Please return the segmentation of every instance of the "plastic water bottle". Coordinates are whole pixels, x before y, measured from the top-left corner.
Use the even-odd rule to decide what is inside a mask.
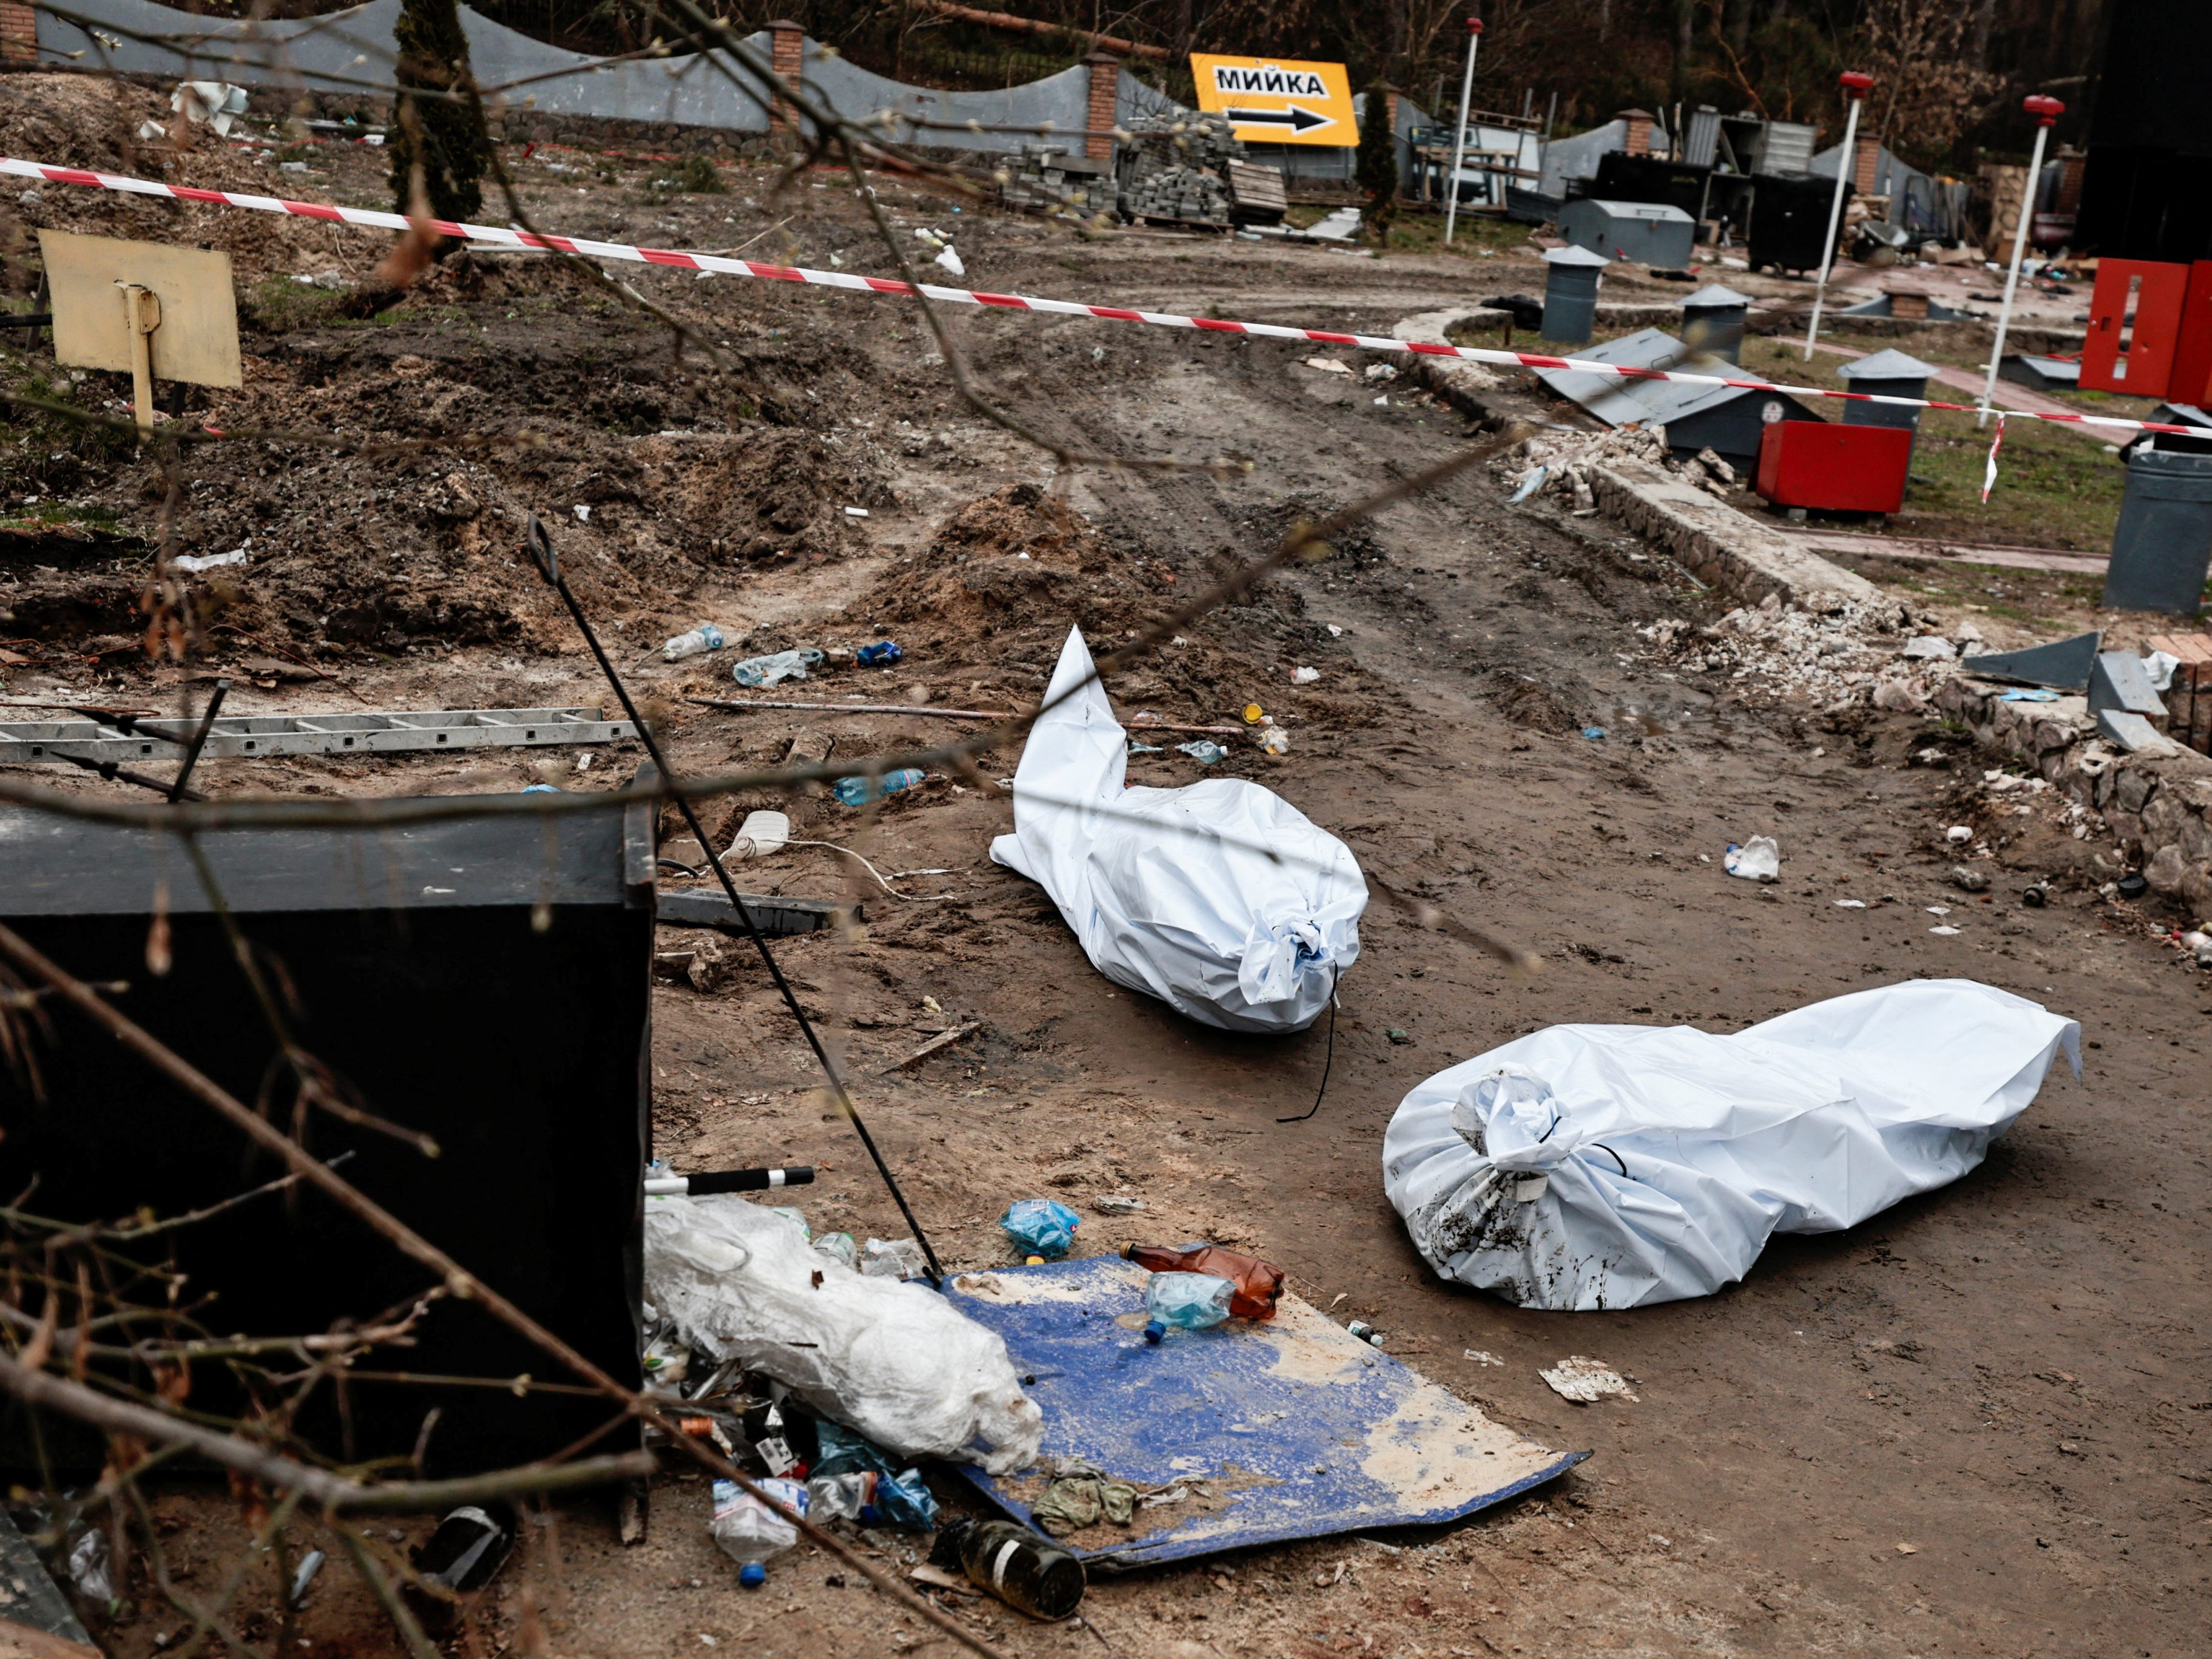
[[[713,1487],[714,1510],[709,1531],[716,1544],[741,1566],[740,1582],[747,1588],[756,1588],[766,1579],[764,1562],[796,1544],[799,1530],[789,1519],[732,1481],[715,1481]],[[773,1478],[756,1483],[789,1509],[803,1516],[808,1512],[809,1488],[799,1481]]]
[[[1230,1280],[1210,1274],[1178,1272],[1154,1273],[1146,1288],[1146,1308],[1150,1317],[1144,1332],[1147,1342],[1159,1344],[1169,1328],[1205,1329],[1225,1322],[1231,1316],[1231,1302],[1237,1287]]]
[[[939,1530],[929,1557],[932,1564],[944,1569],[958,1568],[972,1582],[1015,1607],[1042,1620],[1055,1621],[1066,1618],[1079,1607],[1087,1584],[1082,1561],[1065,1548],[1016,1524],[1003,1521],[974,1521],[963,1516],[947,1521]]]
[[[674,661],[694,655],[721,649],[726,642],[720,629],[710,623],[702,623],[692,629],[666,641],[661,649],[665,660]]]
[[[910,788],[924,781],[927,774],[917,769],[907,768],[887,772],[878,780],[863,776],[852,776],[838,779],[833,786],[833,793],[840,801],[849,806],[864,805],[881,796]]]

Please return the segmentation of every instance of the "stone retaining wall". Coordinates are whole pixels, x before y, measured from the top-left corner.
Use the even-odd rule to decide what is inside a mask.
[[[1755,605],[1771,597],[1808,611],[1829,611],[1848,604],[1875,602],[1881,594],[1871,581],[1802,549],[1787,536],[1753,520],[1682,478],[1642,462],[1618,461],[1589,469],[1589,477],[1598,508],[1665,551],[1701,581]]]
[[[2101,818],[2105,826],[2141,869],[2154,890],[2195,907],[2200,915],[2212,911],[2212,759],[2177,746],[2164,755],[2125,754],[2099,738],[2084,697],[2064,697],[2050,703],[2003,702],[2004,687],[1960,675],[1942,684],[1936,696],[1936,707],[1972,730],[1978,742],[2032,763],[2039,775]]]

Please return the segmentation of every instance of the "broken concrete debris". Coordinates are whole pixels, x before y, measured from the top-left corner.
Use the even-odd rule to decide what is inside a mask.
[[[1633,1402],[1638,1400],[1626,1378],[1598,1360],[1582,1356],[1571,1356],[1551,1367],[1540,1369],[1538,1375],[1553,1391],[1564,1398],[1579,1404],[1591,1404],[1607,1398],[1622,1398]]]

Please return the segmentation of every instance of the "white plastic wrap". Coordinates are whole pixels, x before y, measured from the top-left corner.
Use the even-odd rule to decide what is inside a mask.
[[[1356,960],[1366,886],[1349,849],[1268,789],[1240,779],[1208,779],[1179,788],[1124,787],[1127,744],[1102,684],[1091,678],[1093,661],[1079,629],[1071,631],[1051,683],[1048,701],[1084,685],[1042,716],[1031,731],[1014,780],[1015,832],[993,841],[992,859],[1042,884],[1053,898],[1094,965],[1115,981],[1158,998],[1188,1017],[1223,1029],[1255,1032],[1297,1032],[1326,1009],[1335,978]]]
[[[646,1202],[643,1284],[647,1300],[697,1348],[785,1383],[805,1403],[902,1457],[933,1456],[978,1462],[994,1474],[1008,1474],[1033,1462],[1042,1437],[1042,1413],[1024,1393],[1002,1338],[964,1316],[927,1285],[863,1275],[813,1248],[790,1222],[736,1195],[652,1197]]]
[[[1972,1170],[2034,1097],[2060,1048],[2080,1076],[2079,1026],[2026,999],[1969,981],[1916,981],[1819,1002],[1727,1036],[1684,1028],[1568,1024],[1540,1030],[1429,1078],[1404,1097],[1385,1135],[1385,1190],[1423,1255],[1440,1275],[1553,1311],[1617,1309],[1707,1294],[1743,1277],[1773,1231],[1814,1233],[1850,1227],[1905,1198],[1945,1184]]]

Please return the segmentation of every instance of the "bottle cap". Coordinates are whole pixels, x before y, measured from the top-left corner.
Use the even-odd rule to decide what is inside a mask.
[[[739,1575],[739,1583],[746,1589],[757,1589],[763,1585],[767,1576],[764,1565],[757,1562],[743,1564]]]
[[[1144,1334],[1147,1343],[1158,1345],[1163,1341],[1166,1328],[1161,1321],[1154,1320],[1147,1322],[1144,1329]]]
[[[1043,1264],[1045,1258],[1040,1255],[1031,1254],[1026,1257],[1026,1265],[1035,1266]]]

